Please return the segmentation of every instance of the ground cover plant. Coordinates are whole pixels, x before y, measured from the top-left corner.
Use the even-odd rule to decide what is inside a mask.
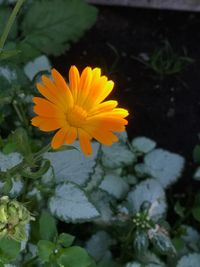
[[[59,0],[13,1],[6,0],[0,3],[0,77],[0,245],[0,266],[11,267],[25,266],[108,267],[154,267],[158,266],[195,267],[199,266],[200,254],[200,236],[199,232],[200,212],[199,170],[200,150],[198,142],[193,151],[194,172],[190,179],[196,184],[196,190],[185,196],[171,192],[173,184],[180,182],[188,163],[182,155],[162,148],[151,138],[143,136],[128,138],[125,128],[128,121],[132,121],[133,114],[127,112],[125,103],[121,104],[118,98],[119,108],[116,100],[103,100],[111,93],[114,83],[106,78],[116,67],[119,53],[111,44],[107,45],[115,56],[115,60],[102,70],[102,77],[98,67],[83,67],[79,70],[70,61],[69,78],[66,71],[63,77],[50,63],[60,56],[94,24],[97,16],[97,9],[80,0]],[[151,56],[148,65],[157,73],[159,78],[181,72],[188,63],[192,64],[193,60],[188,56],[178,56],[168,44]],[[164,56],[166,48],[170,55]]]

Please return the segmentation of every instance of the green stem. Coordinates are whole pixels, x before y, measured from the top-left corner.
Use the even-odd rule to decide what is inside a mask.
[[[23,264],[23,267],[29,267],[33,265],[38,259],[38,256],[35,256],[35,257],[27,261]]]
[[[10,172],[9,173],[9,175],[13,176],[14,175],[21,170],[23,170],[27,168],[28,166],[27,162],[23,161],[22,162],[15,166],[9,170],[5,172],[1,172],[0,170],[0,178],[1,178],[5,177],[6,173]],[[37,152],[38,153],[33,154],[32,164],[34,165],[35,163],[36,162],[41,159],[43,154],[46,152],[47,152],[51,149],[51,145],[49,144],[47,145]]]
[[[19,11],[22,5],[25,0],[18,0],[9,18],[5,27],[2,35],[0,41],[0,53],[3,50],[6,40],[13,24],[17,15],[17,14]]]
[[[19,109],[16,101],[13,101],[13,106],[15,110],[20,121],[23,123],[23,117]]]
[[[48,144],[36,153],[34,155],[34,161],[36,161],[41,158],[41,157],[44,153],[49,151],[51,149],[51,145],[49,142]]]

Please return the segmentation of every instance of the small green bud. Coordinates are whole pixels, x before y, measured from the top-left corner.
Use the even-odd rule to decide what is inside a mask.
[[[26,239],[26,235],[25,226],[32,220],[34,220],[29,211],[24,207],[22,203],[18,202],[18,201],[10,199],[6,196],[0,198],[0,238],[6,236],[7,236],[14,239],[18,241],[21,241]]]
[[[136,226],[137,227],[139,228],[148,230],[148,229],[152,228],[153,223],[154,224],[153,222],[147,214],[146,212],[137,212],[133,218],[132,221]]]

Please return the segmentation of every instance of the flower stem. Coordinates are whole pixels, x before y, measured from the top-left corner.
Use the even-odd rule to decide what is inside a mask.
[[[3,50],[6,40],[13,24],[17,15],[17,14],[19,11],[22,5],[25,0],[18,0],[9,18],[5,27],[2,35],[0,39],[0,53]]]
[[[36,153],[34,155],[34,159],[35,161],[39,159],[40,159],[40,158],[44,153],[49,151],[51,148],[51,144],[49,143],[40,150]]]

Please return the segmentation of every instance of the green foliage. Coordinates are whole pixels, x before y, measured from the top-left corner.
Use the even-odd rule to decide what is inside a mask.
[[[72,246],[73,240],[74,242],[74,237],[68,234],[64,233],[63,233],[59,235],[59,236],[54,242],[46,240],[40,240],[37,245],[38,251],[38,255],[42,262],[44,263],[51,264],[55,263],[55,266],[62,265],[60,266],[79,267],[94,267],[96,266],[94,262],[88,254],[83,248],[76,246]]]
[[[200,163],[200,145],[196,145],[193,151],[193,156],[194,162],[199,163]]]
[[[43,211],[40,217],[39,222],[39,226],[40,238],[46,240],[53,240],[58,237],[57,236],[58,233],[57,232],[56,222],[54,218],[47,211]]]
[[[66,248],[71,246],[74,241],[75,237],[69,234],[63,233],[59,235],[58,242],[59,244]]]
[[[58,260],[58,263],[64,266],[75,267],[94,267],[96,266],[94,262],[88,255],[85,250],[80,247],[75,246],[73,247],[72,247],[65,249],[61,255]]]
[[[181,72],[185,67],[194,62],[193,58],[188,57],[186,52],[184,49],[184,55],[182,56],[178,55],[173,49],[169,42],[167,40],[164,44],[164,46],[159,49],[152,54],[148,63],[148,66],[152,69],[158,74],[162,76],[176,74]]]
[[[97,12],[95,8],[88,5],[83,1],[77,0],[43,0],[41,1],[34,1],[29,7],[24,17],[21,28],[24,39],[24,43],[29,45],[37,51],[47,54],[58,55],[62,53],[68,48],[71,41],[75,42],[83,35],[84,31],[91,27],[91,26],[95,21]]]
[[[46,240],[40,240],[38,243],[38,253],[39,257],[42,261],[43,262],[48,262],[50,259],[51,253],[52,255],[55,248],[55,244],[53,242]]]
[[[7,238],[9,237],[3,237],[5,238],[1,238],[0,243],[0,262],[4,263],[8,263],[12,261],[13,260],[15,260],[19,253],[21,248],[21,246],[20,242],[18,242],[12,239]]]
[[[165,76],[171,75],[175,75],[180,73],[189,65],[193,63],[194,63],[194,59],[193,59],[187,55],[187,52],[185,48],[181,49],[183,50],[182,55],[179,55],[173,48],[169,42],[170,41],[165,41],[163,45],[155,50],[151,55],[144,59],[140,59],[140,58],[132,56],[133,58],[143,64],[148,68],[152,70],[158,75],[162,78]]]

